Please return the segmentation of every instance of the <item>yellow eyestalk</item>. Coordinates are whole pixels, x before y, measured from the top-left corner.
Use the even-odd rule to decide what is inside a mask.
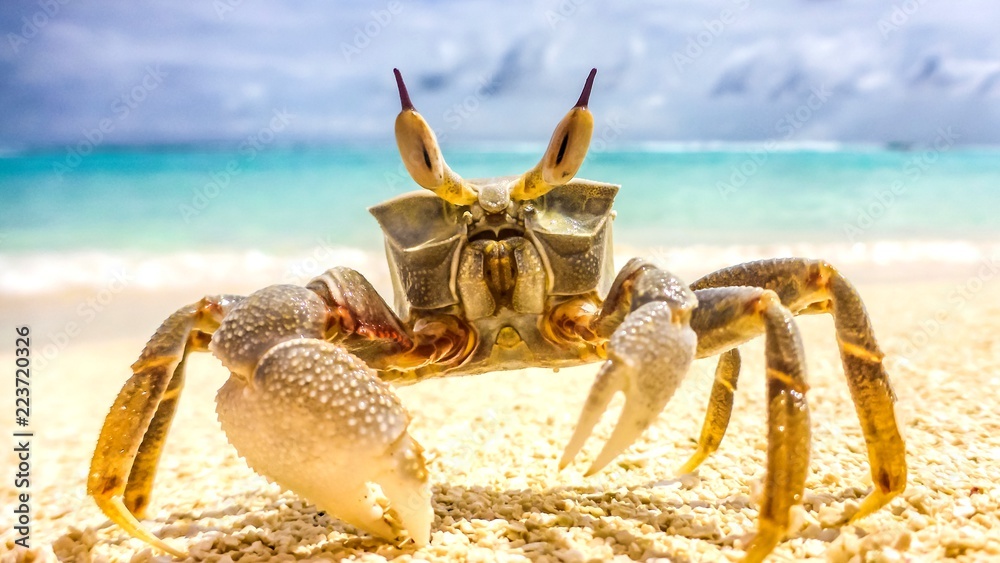
[[[421,186],[433,192],[444,200],[457,205],[468,205],[477,200],[477,194],[455,173],[448,167],[443,158],[434,132],[420,114],[415,110],[398,69],[394,69],[401,102],[402,109],[395,122],[395,132],[397,143],[403,162],[414,181]]]
[[[593,131],[593,117],[587,106],[597,70],[591,70],[579,99],[576,104],[557,125],[547,149],[540,162],[531,170],[524,174],[512,191],[511,198],[515,200],[528,200],[536,198],[572,180],[585,159]]]

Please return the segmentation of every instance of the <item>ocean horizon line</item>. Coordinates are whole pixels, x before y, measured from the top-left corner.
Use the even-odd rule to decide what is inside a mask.
[[[774,139],[740,140],[654,140],[616,141],[611,142],[598,138],[592,142],[591,152],[606,153],[739,153],[752,151],[822,153],[912,152],[932,148],[930,143],[905,141],[863,142],[824,140],[780,140]],[[50,157],[76,152],[82,156],[111,155],[126,153],[139,154],[172,153],[226,153],[238,151],[246,139],[236,139],[143,143],[91,143],[82,137],[71,142],[20,146],[0,144],[0,162],[19,158]],[[275,140],[267,146],[267,151],[310,151],[326,149],[362,152],[381,150],[396,150],[394,138],[356,140],[336,139],[312,140]],[[469,140],[458,143],[443,138],[442,146],[446,151],[469,153],[500,153],[515,154],[543,152],[549,140]],[[957,140],[950,150],[969,152],[1000,152],[1000,144],[961,143]]]

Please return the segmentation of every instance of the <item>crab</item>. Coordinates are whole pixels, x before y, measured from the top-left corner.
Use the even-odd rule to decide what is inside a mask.
[[[763,334],[765,338],[768,442],[765,475],[756,531],[745,552],[745,561],[762,561],[789,532],[792,507],[801,502],[809,464],[810,429],[803,350],[794,317],[801,314],[831,313],[847,380],[866,441],[873,486],[853,518],[861,518],[882,507],[906,487],[905,445],[894,416],[895,397],[865,308],[854,286],[826,261],[792,258],[752,262],[712,272],[690,285],[651,261],[632,259],[615,276],[612,251],[612,202],[620,186],[574,178],[586,155],[594,125],[588,104],[596,72],[593,68],[575,106],[560,121],[539,164],[520,176],[466,180],[446,165],[431,127],[414,108],[398,70],[394,70],[402,107],[394,125],[397,144],[408,172],[421,189],[370,208],[383,230],[396,303],[393,310],[359,272],[334,267],[303,286],[275,285],[245,296],[215,295],[181,308],[164,321],[143,350],[105,420],[90,467],[88,493],[107,516],[133,536],[180,558],[185,553],[156,537],[139,522],[147,510],[158,461],[183,387],[185,358],[192,352],[211,351],[232,374],[217,394],[217,415],[226,437],[252,469],[354,527],[384,540],[427,545],[433,525],[429,479],[421,446],[407,432],[410,416],[390,386],[434,378],[531,367],[559,368],[597,361],[602,364],[559,465],[562,470],[576,457],[615,393],[625,394],[624,408],[612,433],[585,474],[592,475],[631,445],[661,412],[696,358],[720,356],[705,420],[695,451],[679,471],[691,473],[720,445],[730,417],[740,365],[739,345]]]

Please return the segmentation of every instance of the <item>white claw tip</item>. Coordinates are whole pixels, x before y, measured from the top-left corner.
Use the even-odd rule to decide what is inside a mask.
[[[390,502],[390,507],[395,513],[402,527],[417,547],[422,547],[429,543],[434,516],[431,504],[431,488],[427,481],[427,473],[422,453],[422,447],[408,434],[403,434],[392,446],[386,458],[394,460],[389,467],[374,479]]]

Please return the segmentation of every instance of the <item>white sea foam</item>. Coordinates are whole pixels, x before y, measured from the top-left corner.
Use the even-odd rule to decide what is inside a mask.
[[[836,152],[847,151],[858,152],[879,150],[879,145],[856,143],[851,144],[834,141],[764,141],[742,142],[716,140],[718,141],[694,141],[682,142],[660,141],[650,141],[634,143],[623,143],[615,149],[625,152],[671,153],[687,153],[710,152],[736,153],[751,152],[763,150],[770,152]]]
[[[664,247],[635,252],[636,256],[648,256],[679,274],[699,274],[742,262],[761,259],[799,256],[825,259],[841,269],[863,277],[892,278],[895,273],[902,277],[921,272],[928,277],[937,277],[985,261],[989,262],[1000,260],[1000,242],[990,243],[963,241],[894,241],[888,240],[868,243],[844,244],[820,244],[814,243],[755,245]]]
[[[343,265],[367,272],[381,280],[386,267],[380,255],[352,248],[317,248],[311,251],[296,255],[278,256],[257,251],[237,252],[179,252],[159,255],[117,254],[105,252],[47,253],[20,255],[0,254],[0,293],[14,296],[53,293],[71,290],[98,290],[107,286],[112,280],[124,278],[130,287],[147,291],[215,287],[222,291],[235,282],[240,286],[255,285],[260,287],[281,283],[303,284],[330,266]]]
[[[0,254],[0,294],[9,297],[50,294],[69,291],[92,291],[104,289],[114,280],[125,278],[131,288],[152,292],[172,290],[230,291],[230,287],[251,288],[280,283],[304,284],[312,277],[333,266],[348,266],[361,272],[381,291],[390,291],[387,267],[382,253],[352,248],[332,248],[318,247],[298,254],[276,255],[257,251],[237,252],[182,252],[148,255],[101,252],[18,254]],[[725,266],[758,259],[794,256],[824,258],[856,278],[887,279],[939,278],[952,273],[959,275],[980,263],[1000,264],[1000,242],[940,241],[880,241],[853,245],[833,244],[741,245],[718,246],[700,245],[681,247],[615,248],[619,268],[632,255],[651,258],[686,279],[692,280],[703,274]]]

